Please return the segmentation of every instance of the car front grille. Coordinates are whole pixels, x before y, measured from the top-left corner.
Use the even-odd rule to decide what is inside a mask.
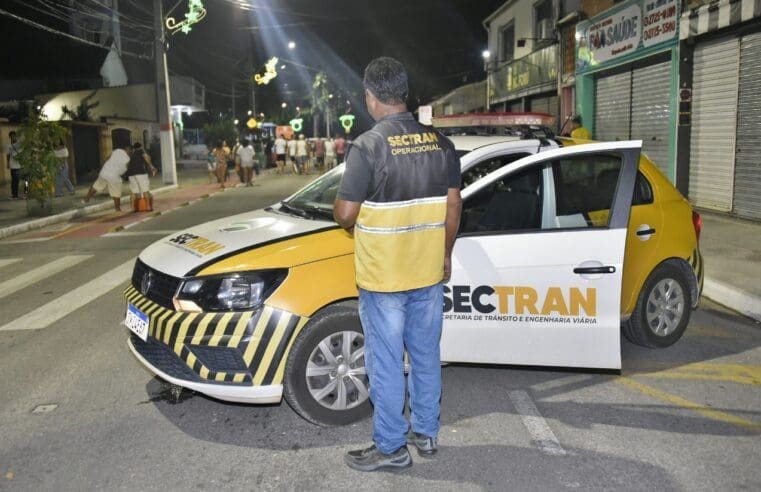
[[[166,308],[173,309],[173,304],[172,300],[181,282],[180,278],[174,277],[160,272],[149,267],[139,259],[137,259],[132,277],[132,286],[149,299]]]
[[[130,340],[132,345],[139,354],[153,366],[169,376],[178,379],[195,382],[202,382],[201,378],[190,369],[174,352],[164,345],[150,338],[146,341],[144,341],[132,333]]]

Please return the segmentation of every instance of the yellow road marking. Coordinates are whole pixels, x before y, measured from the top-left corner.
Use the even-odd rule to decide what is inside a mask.
[[[712,409],[694,402],[652,387],[645,385],[627,377],[620,377],[613,380],[617,383],[636,390],[649,396],[693,411],[707,418],[742,427],[757,432],[761,432],[761,425],[722,411]]]
[[[752,385],[761,385],[761,366],[755,366],[736,364],[722,364],[692,363],[665,370],[635,372],[633,375],[652,378],[673,379],[689,379],[700,380],[723,381]]]

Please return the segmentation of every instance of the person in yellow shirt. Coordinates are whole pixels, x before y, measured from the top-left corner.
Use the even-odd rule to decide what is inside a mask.
[[[578,139],[591,140],[592,136],[588,129],[582,126],[582,120],[580,115],[574,115],[571,120],[572,130],[570,136],[573,138]]]

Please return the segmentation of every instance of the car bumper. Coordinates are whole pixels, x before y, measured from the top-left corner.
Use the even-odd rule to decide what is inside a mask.
[[[267,306],[248,312],[224,313],[182,313],[158,305],[131,286],[125,290],[126,300],[145,314],[150,321],[146,341],[133,334],[128,341],[129,348],[139,361],[153,373],[169,382],[222,400],[249,403],[271,403],[281,401],[286,360],[290,345],[309,319]]]
[[[261,404],[276,403],[282,400],[283,385],[252,386],[228,385],[205,383],[174,377],[150,362],[136,347],[131,336],[127,341],[127,345],[132,353],[149,371],[167,382],[195,391],[220,400],[243,403]]]

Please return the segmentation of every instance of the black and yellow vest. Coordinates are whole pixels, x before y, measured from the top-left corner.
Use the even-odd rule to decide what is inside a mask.
[[[369,196],[361,205],[355,228],[355,257],[358,286],[366,290],[381,292],[397,292],[434,285],[442,280],[445,245],[445,224],[448,183],[448,161],[454,157],[454,148],[449,140],[431,128],[418,123],[410,113],[400,113],[380,119],[373,128],[359,137],[351,148],[361,150],[372,166],[373,172]]]

